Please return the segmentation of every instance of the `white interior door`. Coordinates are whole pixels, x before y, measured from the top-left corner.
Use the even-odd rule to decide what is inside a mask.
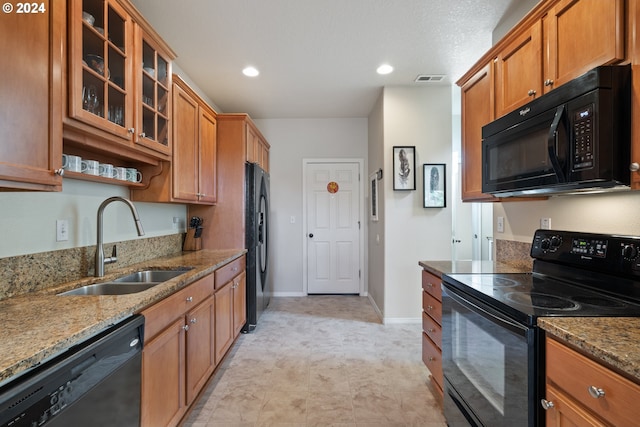
[[[307,289],[309,294],[356,294],[360,292],[360,255],[359,241],[360,225],[359,221],[360,201],[359,163],[311,163],[306,167],[306,187],[307,261]]]

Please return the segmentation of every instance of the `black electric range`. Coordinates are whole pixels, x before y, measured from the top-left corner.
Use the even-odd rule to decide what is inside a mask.
[[[640,317],[640,237],[547,230],[537,230],[532,243],[531,255],[534,259],[533,270],[527,273],[483,274],[451,274],[442,276],[442,353],[444,380],[444,412],[449,426],[521,426],[538,427],[544,425],[544,412],[539,402],[544,395],[545,382],[544,333],[537,325],[537,317]]]
[[[492,305],[515,319],[530,325],[536,325],[536,317],[596,317],[600,316],[633,317],[640,316],[640,237],[621,236],[546,230],[538,230],[533,240],[531,254],[534,259],[533,271],[529,273],[481,274],[447,274],[447,284]]]

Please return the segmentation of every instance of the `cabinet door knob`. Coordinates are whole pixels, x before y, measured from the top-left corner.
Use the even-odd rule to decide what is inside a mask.
[[[198,321],[197,320],[196,318],[192,318],[190,321],[190,323],[194,324]]]
[[[537,92],[534,90],[529,90],[528,93],[529,96],[535,96]]]
[[[186,302],[191,302],[193,301],[193,297],[189,296],[191,297],[187,297],[186,299]]]
[[[64,176],[64,169],[60,168],[62,169],[58,169],[54,170],[54,172],[55,174],[60,176]]]
[[[549,401],[543,398],[542,400],[541,398],[541,406],[542,406],[544,410],[548,410],[554,407],[554,405],[552,401]]]
[[[127,132],[131,134],[135,133],[135,128],[129,128],[128,127]]]
[[[429,288],[433,288],[434,286],[432,283],[428,282],[427,285]]]
[[[146,133],[144,132],[143,132],[138,135],[142,138],[145,138],[146,137]]]
[[[427,331],[431,333],[434,333],[435,331],[435,329],[433,328],[429,328]]]
[[[182,329],[185,331],[188,331],[189,329],[189,325],[185,325],[183,327],[182,325]]]
[[[634,172],[640,170],[640,164],[636,162],[632,162],[629,167],[630,171]]]
[[[602,389],[595,386],[588,386],[588,391],[591,396],[592,397],[597,399],[600,398],[604,398],[605,396],[605,391]]]
[[[314,237],[313,233],[311,233],[307,236],[309,236],[309,238],[313,238]]]
[[[434,357],[431,356],[427,359],[432,362],[436,360]]]
[[[433,306],[429,305],[428,304],[427,309],[428,311],[432,311],[434,308]]]
[[[551,79],[547,79],[544,81],[544,85],[548,87],[548,86],[552,86],[554,83],[555,82]]]

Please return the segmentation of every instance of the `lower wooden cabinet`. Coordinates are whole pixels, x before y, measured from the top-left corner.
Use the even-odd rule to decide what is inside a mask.
[[[424,270],[422,272],[422,286],[423,290],[422,294],[423,302],[422,324],[423,329],[422,346],[422,357],[423,361],[431,373],[431,378],[437,391],[442,395],[443,390],[442,349],[442,327],[441,278]]]
[[[627,426],[638,425],[636,405],[640,398],[640,385],[624,377],[584,355],[555,340],[546,338],[546,383],[545,398],[540,402],[545,409],[546,427],[591,426]]]
[[[145,344],[143,351],[141,410],[141,426],[174,426],[178,423],[186,411],[184,374],[185,366],[185,339],[184,320],[180,318],[172,323],[161,333],[152,340]]]
[[[246,321],[246,258],[242,256],[143,311],[145,318],[145,341],[143,349],[141,423],[142,427],[165,427],[178,425],[234,342]]]

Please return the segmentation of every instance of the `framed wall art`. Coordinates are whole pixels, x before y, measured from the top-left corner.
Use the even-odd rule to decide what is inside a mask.
[[[423,203],[424,208],[442,208],[446,207],[446,164],[423,164],[424,205]]]
[[[370,188],[370,220],[374,222],[378,221],[378,173],[374,173],[369,176]]]
[[[393,189],[399,191],[416,190],[415,167],[415,146],[393,146]]]

